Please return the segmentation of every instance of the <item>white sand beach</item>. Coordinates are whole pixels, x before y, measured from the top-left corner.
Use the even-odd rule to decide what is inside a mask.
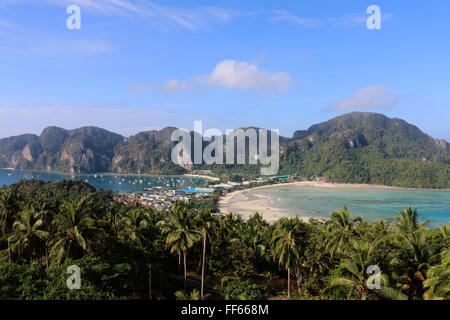
[[[275,207],[272,200],[268,197],[252,193],[256,199],[251,199],[246,195],[250,192],[259,189],[284,187],[289,186],[305,186],[327,188],[387,188],[398,189],[400,188],[379,185],[365,184],[351,184],[333,183],[309,181],[300,181],[302,182],[285,183],[261,186],[237,191],[230,193],[219,199],[218,205],[220,212],[227,214],[232,212],[240,214],[244,220],[255,214],[257,212],[262,215],[264,219],[270,223],[272,223],[283,217],[293,217],[284,210]],[[298,216],[301,220],[306,222],[313,217],[307,216]],[[232,201],[233,203],[232,209],[230,205]]]
[[[208,180],[219,181],[220,179],[216,177],[207,176],[205,175],[189,174],[185,174],[182,176],[186,177],[195,178],[207,179]]]

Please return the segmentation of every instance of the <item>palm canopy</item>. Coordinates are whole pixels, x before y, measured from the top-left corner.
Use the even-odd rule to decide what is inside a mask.
[[[424,227],[428,225],[431,221],[429,220],[419,223],[419,215],[416,209],[412,209],[410,206],[402,212],[397,211],[396,214],[397,216],[394,223],[400,232],[406,237],[411,238],[415,232]]]
[[[450,300],[450,249],[446,249],[441,253],[442,259],[442,264],[434,266],[429,269],[427,273],[427,280],[424,281],[424,287],[428,289],[423,296],[427,300]]]
[[[330,282],[329,290],[338,287],[348,290],[349,298],[353,293],[360,299],[366,299],[369,294],[366,284],[366,271],[368,266],[377,263],[374,259],[374,251],[376,246],[375,242],[370,244],[361,240],[353,240],[350,247],[345,252],[344,256],[341,260],[340,265],[343,271],[343,275],[335,278]]]
[[[202,210],[204,211],[197,212],[199,213],[194,217],[194,220],[198,230],[203,236],[205,233],[208,237],[208,234],[214,231],[215,231],[217,220],[207,211]]]
[[[288,292],[287,297],[290,298],[290,279],[291,269],[300,265],[300,259],[304,250],[304,243],[306,231],[303,223],[297,218],[282,218],[276,223],[272,236],[272,253],[275,259],[278,260],[278,264],[286,270],[288,275]]]
[[[166,247],[171,249],[171,253],[181,250],[186,252],[200,238],[201,232],[197,230],[195,215],[191,214],[189,206],[183,202],[177,202],[171,206],[167,219],[160,222],[159,225],[161,226],[162,232],[166,234]]]
[[[245,230],[242,236],[247,244],[252,248],[262,257],[264,257],[267,249],[268,249],[268,243],[270,243],[269,225],[262,217],[258,212],[247,221]]]
[[[398,280],[400,289],[407,294],[409,299],[421,298],[423,294],[423,283],[425,279],[426,272],[430,266],[429,262],[435,258],[431,251],[430,247],[427,243],[426,230],[423,228],[431,222],[429,221],[419,223],[417,210],[409,207],[402,212],[396,212],[397,216],[394,223],[397,232],[392,235],[392,244],[402,258],[398,260],[398,256],[393,256],[391,265],[395,266],[398,272],[394,273],[393,277]]]
[[[202,232],[197,229],[195,216],[192,211],[190,205],[181,201],[176,201],[169,209],[168,217],[157,224],[161,227],[162,233],[166,234],[166,247],[169,248],[171,253],[178,252],[178,253],[183,252],[185,286],[186,288],[187,268],[187,252],[194,244],[197,241],[201,238]]]
[[[298,218],[282,218],[276,225],[272,237],[272,253],[278,259],[278,264],[286,269],[295,267],[299,260],[303,249],[301,240],[304,236],[304,230],[303,225]]]
[[[402,212],[396,212],[397,216],[395,223],[398,231],[395,235],[395,241],[396,245],[410,253],[409,255],[416,266],[418,270],[427,267],[427,262],[430,255],[430,248],[426,244],[426,236],[424,227],[428,225],[431,222],[429,220],[422,223],[418,223],[418,216],[417,209],[413,209],[409,207]]]
[[[329,235],[326,248],[331,254],[333,256],[337,252],[342,252],[343,247],[348,241],[352,235],[354,235],[357,224],[362,221],[360,217],[352,218],[351,219],[349,210],[345,206],[344,209],[337,211],[332,213],[329,221],[325,223],[327,229],[326,231]]]
[[[13,187],[3,187],[0,191],[0,222],[1,232],[4,234],[9,232],[15,219],[15,215],[19,212],[19,198],[17,193],[17,189]]]
[[[145,239],[143,232],[149,225],[149,216],[146,210],[140,209],[133,209],[128,211],[127,211],[123,217],[120,222],[121,230],[119,233],[125,238],[128,238],[138,243]]]
[[[17,252],[19,257],[23,254],[24,251],[28,251],[30,262],[32,262],[33,250],[39,246],[44,241],[48,238],[49,232],[45,230],[45,227],[43,221],[43,216],[42,212],[36,211],[32,206],[27,206],[27,208],[20,213],[17,220],[13,223],[13,232],[11,236],[12,248],[13,252]]]
[[[71,248],[75,245],[84,250],[86,250],[87,246],[84,234],[93,224],[93,220],[90,216],[90,210],[91,200],[85,196],[64,203],[61,207],[60,213],[54,222],[57,231],[53,235],[52,248],[50,254],[52,260],[59,264],[64,256],[69,257]]]

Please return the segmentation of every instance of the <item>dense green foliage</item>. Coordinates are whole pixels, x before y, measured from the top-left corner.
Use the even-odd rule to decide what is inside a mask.
[[[263,298],[264,287],[258,285],[250,282],[249,280],[245,281],[233,281],[228,284],[225,291],[224,296],[226,300],[255,300]]]
[[[97,190],[82,182],[67,181],[47,183],[39,181],[23,181],[17,184],[0,189],[0,299],[149,299],[149,265],[152,272],[152,298],[169,299],[275,299],[289,296],[293,299],[450,299],[449,271],[450,235],[448,226],[432,229],[426,228],[426,223],[419,223],[417,211],[407,208],[391,221],[368,222],[357,218],[352,218],[346,209],[335,211],[327,221],[312,220],[307,224],[296,218],[284,218],[270,226],[258,213],[245,222],[239,215],[214,216],[216,197],[204,202],[196,201],[191,203],[177,202],[165,211],[124,205],[113,200],[111,192]],[[75,264],[81,268],[81,290],[69,290],[66,285],[67,267]],[[381,271],[379,289],[368,289],[368,266],[377,265]]]
[[[290,146],[286,156],[282,158],[280,174],[295,174],[299,177],[307,179],[317,176],[326,178],[329,182],[346,183],[365,183],[416,188],[450,188],[450,165],[436,162],[425,162],[421,160],[388,157],[380,147],[367,146],[354,149],[347,146],[344,141],[340,144],[329,145],[300,149],[296,146]]]

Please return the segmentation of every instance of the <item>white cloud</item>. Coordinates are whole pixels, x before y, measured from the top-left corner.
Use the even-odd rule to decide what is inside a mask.
[[[146,83],[137,85],[133,85],[128,87],[128,90],[132,92],[147,91],[148,91],[161,88],[161,86],[158,82],[154,81],[153,81]]]
[[[332,26],[335,27],[346,27],[359,26],[366,25],[367,20],[369,16],[365,14],[348,14],[341,17],[335,18],[329,18],[327,22]],[[382,23],[392,19],[394,15],[390,13],[386,13],[381,15],[381,21]]]
[[[330,104],[328,109],[331,111],[347,111],[352,110],[375,109],[390,109],[394,107],[398,104],[398,97],[393,94],[392,90],[389,86],[383,85],[373,86],[364,88],[357,91],[352,95],[343,99],[335,100]]]
[[[162,87],[163,91],[167,92],[168,93],[174,93],[176,92],[188,90],[192,88],[192,86],[189,82],[185,81],[181,81],[174,79],[170,79],[166,81]]]
[[[155,81],[153,81],[143,84],[131,86],[127,89],[132,92],[145,91],[156,90],[168,94],[172,94],[193,89],[194,89],[193,83],[189,81],[182,81],[175,79],[170,79],[165,82],[161,84]]]
[[[78,5],[82,10],[86,10],[100,15],[113,16],[121,16],[136,17],[145,19],[154,26],[163,29],[168,29],[179,28],[193,31],[200,29],[209,29],[210,25],[217,23],[226,23],[240,16],[239,12],[234,10],[215,7],[199,7],[192,9],[179,8],[159,5],[151,1],[145,0],[42,0],[43,3],[60,7],[66,7],[70,5]],[[35,3],[35,0],[23,0],[17,3]],[[7,1],[7,3],[14,4],[14,1]]]
[[[295,25],[299,25],[304,27],[313,28],[326,26],[337,27],[344,27],[361,26],[366,24],[367,18],[369,17],[366,13],[348,14],[339,17],[323,18],[300,17],[288,11],[282,10],[275,10],[270,13],[269,21],[276,22],[287,22]],[[382,22],[390,20],[393,18],[393,14],[389,13],[384,13],[386,14],[382,14]]]
[[[86,126],[95,126],[107,129],[121,134],[127,136],[135,134],[141,131],[160,129],[167,126],[173,126],[191,128],[194,120],[201,120],[213,122],[217,120],[214,116],[201,114],[185,114],[159,109],[119,108],[97,107],[83,107],[68,105],[51,105],[49,106],[42,106],[21,108],[15,107],[0,107],[0,120],[2,124],[0,127],[0,138],[27,133],[40,134],[45,127],[50,126],[57,126],[67,129],[71,129]]]
[[[259,70],[257,66],[254,64],[232,60],[225,60],[219,63],[218,63],[210,75],[198,77],[199,81],[207,85],[242,90],[244,91],[254,89],[274,89],[280,91],[288,90],[292,83],[292,76],[284,72],[273,73],[269,73]]]
[[[71,56],[76,55],[94,55],[113,52],[117,47],[109,42],[101,39],[90,38],[80,39],[80,38],[56,36],[47,34],[41,30],[36,31],[37,29],[15,24],[0,18],[0,40],[5,40],[8,46],[0,49],[7,51],[17,52],[20,54],[27,53],[67,55]]]
[[[268,19],[271,21],[277,22],[282,21],[288,22],[293,24],[302,25],[308,27],[316,27],[318,26],[320,22],[318,19],[303,17],[299,17],[287,11],[283,10],[277,10],[273,11],[274,15]]]
[[[144,91],[157,89],[166,93],[176,93],[182,91],[191,90],[199,86],[219,87],[244,91],[262,89],[268,90],[283,91],[289,89],[292,85],[293,79],[290,74],[283,72],[272,73],[263,71],[258,68],[256,64],[233,60],[223,60],[217,64],[211,73],[206,75],[197,75],[188,80],[183,80],[171,79],[162,84],[160,84],[154,81],[144,84],[132,86],[128,88],[131,91]]]

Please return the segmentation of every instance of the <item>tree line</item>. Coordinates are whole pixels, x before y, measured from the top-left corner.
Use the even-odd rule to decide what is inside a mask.
[[[369,222],[352,216],[346,208],[331,213],[330,219],[323,221],[312,219],[306,224],[298,218],[283,218],[270,225],[257,213],[245,222],[238,214],[216,215],[216,196],[204,201],[176,202],[164,211],[136,205],[127,205],[114,201],[112,192],[95,189],[84,182],[64,181],[58,182],[22,181],[11,186],[0,188],[0,299],[150,299],[149,272],[151,267],[152,280],[151,297],[155,299],[440,299],[450,299],[450,241],[448,224],[437,228],[427,228],[428,222],[420,222],[418,212],[410,207],[396,213],[395,218],[387,221]],[[67,290],[67,268],[70,264],[80,266],[82,286],[80,290]],[[379,288],[368,289],[369,266],[379,267]]]

